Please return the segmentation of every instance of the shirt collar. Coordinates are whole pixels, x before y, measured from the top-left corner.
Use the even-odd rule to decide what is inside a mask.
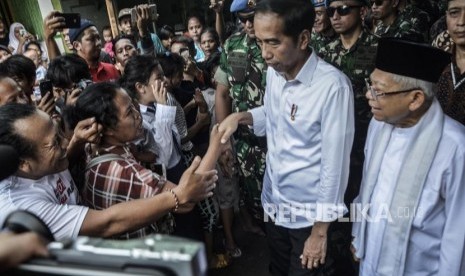
[[[315,71],[317,66],[318,60],[315,50],[312,47],[312,52],[310,56],[305,63],[296,76],[295,80],[296,80],[307,86],[310,86],[312,82]]]
[[[148,106],[146,105],[141,104],[139,103],[140,112],[142,113],[146,113],[147,111]]]

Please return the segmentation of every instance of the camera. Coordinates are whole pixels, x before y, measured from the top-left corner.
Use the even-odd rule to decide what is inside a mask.
[[[149,13],[149,17],[150,21],[156,21],[158,16],[156,4],[150,4],[149,6],[148,4]],[[137,13],[136,9],[137,7],[131,9],[131,20],[134,26],[137,21]]]
[[[21,37],[24,37],[27,33],[28,32],[24,29],[20,29],[19,33]]]

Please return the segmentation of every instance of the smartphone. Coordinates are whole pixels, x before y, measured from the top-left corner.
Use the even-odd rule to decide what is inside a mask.
[[[149,17],[150,21],[156,21],[158,16],[156,4],[151,4],[148,6],[149,10]],[[136,24],[137,20],[137,13],[136,8],[132,8],[131,11],[131,20],[134,26]]]
[[[62,13],[61,16],[65,18],[65,28],[80,28],[81,24],[81,15],[78,13]]]
[[[24,37],[27,33],[28,32],[24,29],[20,29],[19,33],[21,37]]]
[[[51,80],[42,80],[39,84],[39,86],[41,97],[44,97],[47,92],[53,93],[53,86]]]

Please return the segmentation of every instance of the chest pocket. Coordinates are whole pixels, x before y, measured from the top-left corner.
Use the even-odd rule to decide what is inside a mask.
[[[248,62],[246,53],[237,52],[233,52],[228,56],[228,61],[230,65],[232,70],[231,75],[231,81],[233,85],[236,84],[240,84],[244,83],[246,79],[247,67]]]

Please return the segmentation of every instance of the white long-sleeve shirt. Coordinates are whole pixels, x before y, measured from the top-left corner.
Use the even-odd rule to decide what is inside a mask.
[[[266,89],[263,106],[250,110],[253,117],[253,127],[255,134],[261,136],[266,135],[268,150],[262,196],[264,211],[268,216],[276,218],[275,224],[289,228],[301,228],[313,225],[314,221],[332,221],[338,217],[329,217],[313,208],[325,204],[339,207],[339,217],[345,210],[343,199],[348,180],[350,151],[352,146],[354,131],[354,107],[352,87],[348,78],[341,72],[321,59],[313,52],[299,72],[294,80],[287,80],[272,68],[268,68]],[[288,207],[295,208],[291,211]]]
[[[446,116],[443,129],[443,133],[423,190],[421,194],[417,210],[413,213],[400,209],[397,214],[389,215],[414,215],[412,227],[408,242],[404,275],[413,275],[417,276],[430,275],[451,276],[465,275],[465,229],[464,225],[465,217],[465,127]],[[381,275],[377,272],[379,260],[380,241],[384,239],[385,219],[379,222],[374,221],[367,224],[365,257],[361,260],[360,275]],[[382,198],[386,200],[392,197],[396,187],[389,186],[393,183],[390,179],[398,177],[401,167],[397,167],[390,171],[384,172],[384,176],[380,176],[374,189],[370,202],[377,202]],[[377,143],[373,139],[384,123],[372,120],[368,133],[366,148],[366,156],[370,156]],[[398,150],[384,156],[381,166],[383,171],[390,167],[385,164],[399,163],[406,151]],[[359,224],[355,223],[353,233],[356,239],[360,238],[357,234]],[[408,137],[406,133],[397,134],[393,132],[393,138]],[[429,137],[420,137],[424,140]],[[382,188],[384,192],[379,193]]]
[[[174,122],[175,122],[176,108],[175,106],[163,105],[160,104],[156,105],[155,113],[149,112],[148,110],[148,106],[140,104],[140,109],[143,120],[143,125],[153,136],[155,144],[152,149],[157,155],[157,162],[164,164],[169,168],[176,166],[179,162],[181,158],[180,154],[176,149],[175,143],[179,144],[180,140],[176,141],[173,139],[179,139],[179,135],[177,133],[177,129]]]

